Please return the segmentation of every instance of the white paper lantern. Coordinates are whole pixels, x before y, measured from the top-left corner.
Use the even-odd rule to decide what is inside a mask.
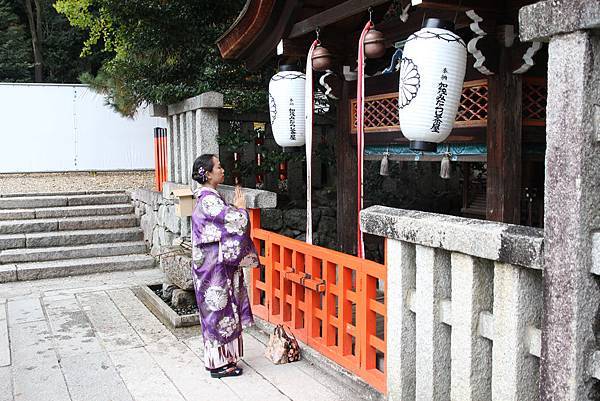
[[[399,113],[400,127],[404,136],[410,140],[410,148],[414,150],[427,151],[436,151],[437,145],[448,137],[453,127],[461,96],[466,67],[467,52],[465,44],[459,36],[452,32],[453,23],[431,18],[425,21],[423,28],[410,36],[405,45],[400,67],[399,86]]]
[[[305,74],[296,70],[294,66],[288,65],[280,65],[280,71],[271,78],[269,85],[269,105],[271,122],[274,138],[277,144],[285,148],[303,146],[305,143],[305,83],[306,79]]]

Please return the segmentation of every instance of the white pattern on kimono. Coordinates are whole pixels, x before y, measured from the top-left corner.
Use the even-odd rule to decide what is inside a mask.
[[[209,215],[214,217],[218,215],[222,211],[225,206],[223,202],[219,197],[212,195],[208,195],[203,198],[201,202],[202,207],[205,212]]]
[[[200,236],[200,238],[202,243],[208,243],[212,242],[219,241],[221,237],[221,232],[219,228],[215,225],[210,223],[203,226]]]
[[[202,283],[194,277],[193,280],[194,287],[196,291],[196,292],[200,292],[202,287]]]
[[[237,306],[233,301],[232,303],[233,316],[235,320],[236,321],[240,321],[240,319]]]
[[[230,233],[234,233],[239,235],[243,235],[247,226],[248,220],[245,214],[237,210],[233,210],[228,212],[225,216],[225,226],[226,230]]]
[[[239,255],[241,251],[240,246],[240,242],[237,240],[228,240],[223,243],[222,250],[223,258],[229,260],[235,260]]]
[[[203,264],[205,257],[204,253],[202,251],[198,246],[194,246],[192,249],[192,256],[193,262],[197,265],[195,266],[200,266]]]
[[[212,311],[219,311],[225,308],[227,304],[228,300],[227,291],[223,287],[217,286],[211,286],[204,292],[204,300],[208,307]]]
[[[220,320],[218,324],[218,330],[220,335],[224,338],[230,337],[234,332],[237,326],[236,320],[234,318],[227,316],[225,316]]]

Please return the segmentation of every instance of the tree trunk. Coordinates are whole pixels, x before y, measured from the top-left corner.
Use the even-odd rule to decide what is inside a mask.
[[[25,9],[26,11],[31,35],[34,59],[34,82],[43,82],[43,73],[42,40],[42,10],[39,0],[33,0],[35,7],[35,12],[33,9],[32,0],[25,0]]]

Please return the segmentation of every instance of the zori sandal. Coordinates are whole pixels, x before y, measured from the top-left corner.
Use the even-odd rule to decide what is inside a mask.
[[[219,378],[228,377],[239,376],[243,373],[243,369],[239,367],[238,367],[234,364],[229,364],[217,369],[211,370],[211,377],[214,378]]]

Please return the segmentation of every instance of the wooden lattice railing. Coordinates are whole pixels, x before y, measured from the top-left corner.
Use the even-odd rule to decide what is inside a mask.
[[[522,92],[523,106],[522,104],[523,125],[528,126],[545,126],[546,114],[547,90],[547,84],[546,79],[534,77],[524,77],[523,81]]]
[[[455,122],[455,128],[487,127],[488,114],[488,83],[486,79],[465,82]],[[365,97],[365,132],[391,132],[400,130],[400,124],[398,114],[398,105],[397,92],[388,93]],[[525,77],[523,81],[523,126],[545,126],[546,100],[547,93],[546,82],[545,78]],[[351,132],[356,133],[356,99],[350,99],[350,122]]]
[[[365,97],[365,132],[387,132],[400,130],[399,118],[398,95],[397,91],[378,95]],[[481,127],[487,125],[487,109],[488,97],[487,80],[478,80],[465,82],[456,120],[455,127]],[[350,109],[350,113],[352,132],[356,133],[356,99],[351,99]]]
[[[469,81],[464,83],[460,102],[455,122],[455,127],[484,127],[487,125],[488,109],[488,85],[487,80],[483,79],[484,80]]]
[[[260,254],[260,269],[251,270],[251,297],[252,310],[255,315],[274,324],[285,324],[291,329],[295,336],[314,349],[360,377],[382,393],[387,392],[385,365],[387,336],[385,332],[387,271],[384,265],[286,237],[260,228],[260,209],[250,209],[253,240]]]

